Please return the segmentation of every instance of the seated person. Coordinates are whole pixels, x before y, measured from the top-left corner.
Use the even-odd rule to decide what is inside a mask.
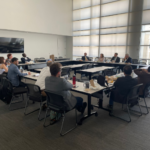
[[[113,58],[112,56],[111,62],[119,63],[120,62],[120,58],[118,57],[118,53],[116,53],[115,53]]]
[[[87,53],[84,53],[84,56],[82,56],[82,60],[85,61],[90,61],[89,56],[88,58]]]
[[[105,62],[105,59],[104,54],[100,54],[100,56],[98,60],[98,62]]]
[[[22,63],[29,62],[31,61],[31,59],[27,57],[25,53],[22,54],[23,58],[21,58]]]
[[[18,66],[18,59],[14,57],[13,59],[12,57],[11,64],[9,67],[8,74],[8,78],[10,82],[11,82],[13,86],[18,87],[19,86],[24,87],[27,85],[19,80],[19,76],[23,76],[30,75],[30,73],[26,74],[28,73],[21,73],[19,70],[17,64]]]
[[[128,56],[130,55],[128,54],[126,54],[124,60],[123,58],[123,62],[128,63],[132,63],[132,58]]]
[[[147,83],[150,83],[150,67],[147,69],[135,69],[134,72],[137,76],[138,74],[138,82],[139,84],[143,83],[143,85],[140,89],[139,94],[141,97],[144,93],[143,94],[144,90],[144,89]]]
[[[48,91],[52,92],[59,95],[63,96],[64,100],[68,106],[68,110],[75,108],[80,112],[83,114],[87,104],[85,101],[83,104],[83,99],[79,97],[74,97],[72,93],[70,91],[73,87],[73,85],[65,79],[64,78],[60,78],[61,74],[61,64],[59,63],[56,63],[52,64],[50,68],[51,76],[47,77],[46,76],[45,83],[45,90]]]
[[[6,65],[5,66],[5,61],[4,57],[0,57],[0,70],[1,68],[0,74],[3,74],[1,73],[6,72],[7,74],[8,70],[8,69]]]
[[[10,65],[11,64],[12,54],[8,54],[7,57],[6,61],[6,65]]]
[[[125,77],[122,77],[118,78],[114,84],[115,88],[116,89],[112,90],[109,103],[108,108],[113,109],[113,104],[114,100],[116,102],[122,103],[126,101],[126,97],[128,93],[132,87],[138,84],[138,83],[137,79],[135,79],[131,77],[132,71],[132,67],[128,65],[124,67],[123,70]]]
[[[52,62],[50,61],[47,62],[47,67],[46,67],[42,69],[38,78],[35,84],[36,86],[37,84],[40,88],[42,96],[46,96],[46,93],[44,92],[45,88],[45,79],[47,76],[51,76],[50,69],[51,64],[52,66]]]

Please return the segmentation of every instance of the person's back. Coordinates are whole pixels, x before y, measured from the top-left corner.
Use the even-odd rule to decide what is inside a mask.
[[[45,80],[47,76],[51,76],[50,69],[50,67],[52,63],[53,62],[49,61],[47,63],[47,67],[44,67],[41,71],[39,76],[35,84],[36,86],[37,84],[40,88],[40,90],[45,90]]]
[[[63,96],[64,99],[68,105],[68,109],[72,109],[76,104],[76,100],[74,96],[73,96],[69,90],[71,90],[73,88],[72,84],[67,81],[65,81],[67,80],[63,78],[59,78],[52,76],[48,77],[46,77],[45,82],[45,90],[48,91],[53,92],[59,95]]]
[[[7,75],[9,80],[12,84],[14,86],[19,86],[20,84],[19,77],[17,76],[24,76],[28,74],[26,73],[21,73],[18,68],[17,66],[18,62],[18,59],[17,58],[13,58],[12,61],[11,65],[9,66],[8,75]]]
[[[74,97],[72,93],[69,91],[73,88],[72,84],[65,79],[64,78],[60,78],[61,74],[61,64],[59,63],[55,63],[50,66],[50,71],[52,76],[48,77],[46,77],[45,82],[45,91],[54,93],[62,96],[68,107],[66,108],[69,110],[73,109],[74,108],[75,108],[80,112],[83,114],[87,104],[86,103],[85,101],[83,104],[83,99],[79,97]]]
[[[143,83],[143,86],[140,88],[139,95],[143,95],[144,93],[143,94],[146,84],[149,83],[150,83],[150,66],[147,70],[145,69],[135,69],[134,71],[137,76],[138,74],[138,82],[139,84]]]
[[[121,95],[127,95],[127,94],[129,91],[133,86],[137,85],[137,79],[134,79],[130,76],[124,76],[126,77],[121,77],[117,79],[117,80],[114,84],[117,90],[118,90]]]

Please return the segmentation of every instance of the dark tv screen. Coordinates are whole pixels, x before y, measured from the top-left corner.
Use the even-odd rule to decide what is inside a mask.
[[[24,53],[24,39],[22,38],[8,38],[0,37],[0,53]]]

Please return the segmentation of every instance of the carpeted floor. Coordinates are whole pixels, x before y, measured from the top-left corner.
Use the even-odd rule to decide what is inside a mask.
[[[98,113],[98,117],[93,116],[84,121],[82,125],[77,127],[77,128],[68,134],[62,137],[59,134],[61,123],[61,119],[57,124],[50,126],[46,128],[43,127],[43,121],[38,121],[37,118],[38,112],[36,112],[27,116],[24,116],[24,109],[21,109],[13,111],[9,111],[8,106],[1,101],[0,102],[0,150],[100,150],[98,149],[105,150],[150,150],[150,114],[139,117],[132,115],[132,123],[127,123],[124,121],[109,116],[108,112],[101,110],[95,109]],[[75,121],[74,112],[68,113],[66,117],[65,129],[73,126]],[[121,109],[120,105],[115,104],[116,107],[114,108],[119,115],[127,115]],[[86,96],[80,94],[74,93],[76,95],[83,97],[85,102],[87,100]],[[105,98],[104,106],[108,105],[108,98]],[[24,103],[22,104],[15,105],[11,108],[15,108],[22,105],[24,106]],[[37,104],[31,104],[32,108],[28,107],[30,109],[37,107]],[[97,100],[93,98],[93,103],[97,103]],[[78,118],[82,117],[79,113]],[[43,115],[46,113],[42,111]]]

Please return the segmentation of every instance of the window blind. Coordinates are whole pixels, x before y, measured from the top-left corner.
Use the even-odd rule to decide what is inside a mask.
[[[92,57],[98,57],[102,53],[107,57],[112,57],[116,51],[120,57],[124,57],[127,52],[131,53],[133,47],[136,51],[138,48],[139,45],[140,47],[137,52],[141,58],[150,56],[146,54],[149,52],[148,46],[149,48],[150,43],[143,40],[150,37],[150,16],[149,18],[150,10],[150,0],[143,0],[141,5],[141,0],[73,0],[73,56],[83,56],[84,52],[87,52],[88,55]],[[139,7],[134,7],[137,5]],[[141,37],[140,45],[139,43]]]

